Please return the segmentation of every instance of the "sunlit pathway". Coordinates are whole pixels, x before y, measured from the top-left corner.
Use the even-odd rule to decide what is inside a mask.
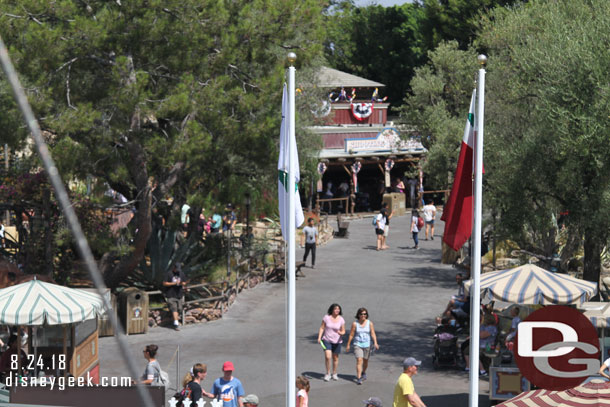
[[[335,239],[325,246],[318,248],[316,269],[304,268],[306,276],[297,281],[297,374],[307,374],[311,379],[310,404],[314,406],[356,406],[370,396],[380,397],[385,406],[391,406],[393,386],[402,369],[401,362],[408,355],[424,360],[423,367],[414,380],[417,391],[429,407],[467,405],[468,378],[465,373],[454,370],[433,371],[431,363],[434,317],[442,311],[451,295],[456,291],[453,267],[440,265],[442,224],[437,224],[435,241],[420,241],[420,249],[415,252],[408,228],[408,216],[392,219],[387,251],[374,251],[375,237],[370,218],[350,222],[348,239]],[[135,356],[140,358],[144,344],[155,343],[161,348],[159,359],[164,369],[179,344],[181,371],[185,372],[195,362],[208,363],[208,376],[202,387],[209,390],[214,379],[221,375],[221,365],[227,359],[235,363],[234,375],[241,380],[247,393],[256,393],[265,407],[285,406],[285,307],[286,293],[284,284],[263,284],[242,294],[221,321],[185,327],[179,332],[163,328],[152,329],[147,335],[133,335],[128,338]],[[315,342],[322,318],[330,304],[335,302],[341,304],[348,331],[358,307],[366,306],[375,325],[381,349],[371,357],[367,381],[361,386],[355,385],[355,361],[353,353],[341,354],[339,364],[339,381],[323,382],[324,366],[322,348]],[[113,338],[104,338],[100,341],[101,375],[124,375],[125,369],[116,350]],[[171,378],[176,378],[175,363],[167,368]],[[486,395],[488,383],[481,380],[481,393]],[[486,397],[482,397],[480,406],[487,406]],[[146,362],[141,359],[142,370]]]

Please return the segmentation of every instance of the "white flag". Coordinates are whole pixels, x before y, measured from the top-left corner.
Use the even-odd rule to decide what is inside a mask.
[[[282,111],[282,118],[280,136],[280,148],[278,164],[278,194],[280,221],[283,236],[286,241],[288,240],[287,222],[288,202],[288,172],[290,168],[295,178],[295,191],[293,191],[295,198],[295,227],[299,227],[304,221],[304,216],[298,191],[298,184],[300,177],[298,157],[295,134],[290,134],[289,125],[289,104],[286,84],[285,83],[283,88]],[[289,140],[291,140],[291,151],[288,150]]]

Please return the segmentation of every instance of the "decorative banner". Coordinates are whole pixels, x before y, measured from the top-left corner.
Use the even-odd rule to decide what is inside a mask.
[[[319,162],[317,169],[319,176],[316,187],[317,187],[317,192],[323,192],[323,187],[322,176],[325,172],[327,168],[326,164],[322,162]]]
[[[373,103],[351,103],[351,110],[352,114],[356,120],[361,121],[365,120],[372,115],[373,111]]]
[[[352,172],[352,178],[354,189],[354,193],[358,193],[359,192],[357,175],[361,169],[363,167],[362,166],[361,162],[357,161],[351,166]]]
[[[391,159],[387,159],[385,162],[385,170],[389,172],[393,168],[394,164],[394,161]]]
[[[385,162],[385,184],[386,188],[392,187],[391,186],[390,172],[394,165],[394,161],[388,158]]]

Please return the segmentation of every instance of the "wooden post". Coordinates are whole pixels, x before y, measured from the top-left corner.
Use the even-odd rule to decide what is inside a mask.
[[[22,369],[21,346],[21,328],[19,325],[17,328],[17,348],[18,362],[17,377],[17,381],[18,379],[21,374]]]
[[[63,325],[63,354],[66,359],[65,358],[66,365],[64,365],[64,369],[63,374],[64,377],[67,377],[67,370],[68,372],[67,365],[68,361],[67,354],[67,343],[68,327],[67,325]]]

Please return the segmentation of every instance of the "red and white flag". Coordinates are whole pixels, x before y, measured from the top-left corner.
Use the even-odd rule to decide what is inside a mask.
[[[472,95],[468,117],[465,128],[458,162],[450,197],[444,208],[443,214],[441,218],[445,223],[445,228],[443,238],[443,242],[455,250],[459,250],[470,237],[472,232],[473,212],[473,176],[474,162],[475,130],[475,119],[474,115],[476,94],[476,90],[474,90]]]

